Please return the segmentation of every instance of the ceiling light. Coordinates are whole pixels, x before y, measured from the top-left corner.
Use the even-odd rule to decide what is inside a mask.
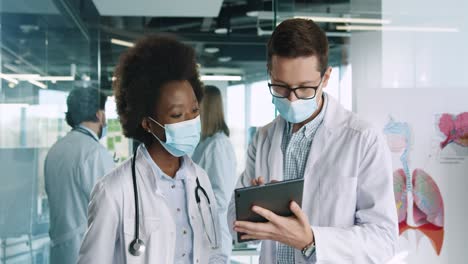
[[[91,79],[89,75],[85,74],[84,73],[81,77],[82,80],[86,82],[90,81]]]
[[[337,30],[356,31],[389,31],[410,32],[459,32],[459,28],[455,28],[433,27],[420,27],[398,26],[356,26],[351,25],[347,26],[337,26],[336,28]]]
[[[74,81],[76,77],[72,76],[42,76],[38,74],[8,74],[0,73],[0,78],[2,78],[8,81],[13,83],[18,84],[18,80],[31,81],[50,81],[54,83],[60,81]]]
[[[219,52],[219,48],[215,47],[207,47],[203,50],[207,53],[213,54]]]
[[[53,82],[62,81],[74,81],[75,79],[75,77],[73,76],[41,76],[37,78],[34,78],[34,80],[41,81],[49,81]]]
[[[214,32],[216,33],[214,34],[226,34],[228,33],[228,29],[226,28],[216,28]]]
[[[386,19],[382,19],[360,18],[338,17],[330,17],[310,16],[294,16],[294,18],[298,18],[307,19],[313,20],[314,22],[331,23],[350,23],[369,24],[390,24],[391,20]]]
[[[246,11],[246,16],[251,17],[258,17],[259,13],[259,11],[248,11],[247,13]]]
[[[47,89],[47,85],[43,83],[33,80],[28,80],[28,82],[39,87],[43,89]]]
[[[15,88],[16,86],[16,84],[12,82],[9,82],[8,85],[9,88]]]
[[[202,75],[201,78],[202,81],[240,81],[242,80],[242,76],[238,75]]]
[[[232,60],[232,57],[228,56],[222,56],[224,57],[219,57],[218,60],[220,62],[228,62]]]
[[[12,78],[23,80],[25,80],[38,78],[41,76],[38,74],[2,74],[5,76]]]
[[[9,82],[11,83],[18,84],[18,80],[15,79],[5,74],[1,73],[0,74],[0,78],[4,79]]]
[[[134,45],[134,43],[132,42],[122,40],[111,38],[111,43],[113,44],[122,46],[127,47],[133,47]]]

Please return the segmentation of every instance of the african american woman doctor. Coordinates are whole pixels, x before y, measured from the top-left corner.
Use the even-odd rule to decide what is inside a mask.
[[[199,142],[200,134],[199,101],[202,97],[202,86],[196,64],[194,49],[170,37],[152,36],[143,39],[123,54],[116,69],[114,87],[118,113],[125,135],[144,143],[135,149],[134,156],[105,177],[95,186],[89,206],[88,229],[80,250],[79,263],[226,263],[226,257],[220,251],[219,219],[212,187],[206,173],[187,156],[193,151]]]

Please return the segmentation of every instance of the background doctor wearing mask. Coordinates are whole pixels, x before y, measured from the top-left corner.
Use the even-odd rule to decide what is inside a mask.
[[[336,100],[322,91],[326,87],[331,74],[331,67],[327,67],[328,47],[326,34],[311,20],[291,19],[282,22],[274,31],[268,43],[268,70],[270,78],[269,88],[280,116],[257,132],[248,150],[246,169],[237,183],[239,187],[279,180],[304,178],[302,209],[293,201],[290,206],[295,217],[281,217],[265,209],[254,206],[252,210],[268,219],[268,223],[235,222],[234,231],[246,233],[245,238],[264,240],[261,249],[261,263],[385,263],[394,253],[398,234],[396,208],[394,202],[391,161],[385,141],[370,125],[342,107]],[[231,202],[229,210],[230,224],[235,221],[235,203]]]
[[[232,238],[227,221],[227,211],[230,198],[236,182],[236,159],[234,150],[229,138],[229,129],[224,121],[223,103],[220,90],[214,86],[206,86],[204,90],[204,96],[201,105],[201,121],[202,128],[201,141],[195,150],[192,159],[207,172],[215,194],[219,213],[221,221],[221,228],[223,244],[222,250],[224,255],[230,256],[232,249]]]
[[[71,91],[67,99],[67,106],[66,121],[73,128],[68,134],[53,145],[47,155],[45,162],[45,186],[50,208],[50,228],[49,232],[51,243],[50,263],[76,263],[81,242],[87,226],[87,208],[91,191],[98,179],[112,170],[114,163],[111,155],[104,146],[99,143],[99,139],[106,135],[106,121],[104,109],[107,97],[96,89],[88,88],[77,88]]]
[[[226,263],[226,257],[220,254],[219,227],[215,198],[208,177],[205,172],[193,162],[187,154],[192,153],[200,139],[199,101],[202,97],[202,84],[199,79],[194,50],[190,47],[172,38],[160,36],[150,36],[139,41],[122,55],[116,69],[114,87],[117,109],[124,133],[128,137],[144,142],[138,148],[136,154],[100,181],[94,189],[89,207],[89,227],[80,250],[79,263],[118,263]],[[144,244],[147,250],[136,247],[133,241],[137,238]],[[208,200],[212,202],[210,212]],[[132,184],[135,174],[136,185]],[[133,160],[135,169],[132,174]],[[139,190],[134,193],[135,185]],[[139,198],[134,200],[136,192]],[[137,200],[140,206],[134,206]]]

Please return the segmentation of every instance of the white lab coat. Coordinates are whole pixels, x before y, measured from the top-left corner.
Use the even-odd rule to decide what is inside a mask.
[[[82,238],[86,230],[87,224],[87,208],[89,201],[91,191],[97,181],[113,169],[115,165],[111,155],[104,146],[97,141],[97,136],[93,134],[94,138],[90,136],[77,131],[70,131],[65,137],[61,139],[52,146],[47,155],[44,168],[45,180],[45,187],[48,197],[50,212],[50,227],[49,234],[51,241],[51,245],[50,264],[76,263]]]
[[[230,199],[236,183],[237,178],[236,173],[236,159],[233,147],[228,137],[223,132],[219,132],[207,138],[200,143],[195,150],[192,157],[193,161],[203,168],[207,173],[213,188],[217,203],[218,211],[221,221],[221,229],[223,244],[222,253],[230,258],[232,248],[232,238],[227,221],[227,211]]]
[[[398,235],[397,216],[394,198],[391,159],[386,143],[378,133],[354,114],[346,110],[330,96],[328,96],[328,105],[323,122],[317,131],[312,144],[305,171],[302,209],[308,217],[315,237],[316,253],[307,261],[298,250],[294,250],[296,263],[383,263],[393,256]],[[283,180],[283,158],[281,143],[286,122],[279,116],[271,123],[259,130],[248,150],[246,169],[239,179],[237,187],[250,186],[250,180],[261,175],[268,181]],[[276,263],[276,241],[262,241],[260,263]],[[231,197],[228,216],[230,225],[235,219],[235,204]]]
[[[130,254],[128,249],[135,236],[135,214],[134,197],[131,168],[131,158],[96,184],[89,207],[88,229],[85,235],[80,251],[78,264],[99,264],[174,263],[174,256],[178,249],[176,243],[176,225],[171,202],[166,199],[158,188],[156,179],[149,160],[145,157],[141,146],[136,155],[136,172],[139,197],[140,231],[140,238],[146,245],[145,253],[137,257]],[[188,162],[186,171],[187,175],[186,186],[189,218],[193,231],[193,263],[223,263],[227,260],[216,250],[211,249],[210,244],[205,232],[195,197],[196,178],[198,177],[200,184],[206,191],[211,201],[216,201],[208,178],[205,172],[188,158],[183,160]],[[219,239],[219,218],[216,212],[216,203],[212,202],[212,208],[215,219],[217,236]],[[202,207],[207,207],[203,197],[200,191]],[[205,220],[211,222],[210,216],[206,215]]]

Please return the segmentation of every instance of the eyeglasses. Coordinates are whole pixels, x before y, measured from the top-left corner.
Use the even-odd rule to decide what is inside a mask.
[[[323,79],[321,79],[319,85],[315,86],[301,86],[294,88],[289,87],[288,85],[276,84],[268,83],[268,85],[270,92],[274,97],[281,98],[287,98],[289,97],[291,92],[294,92],[295,95],[298,99],[307,100],[315,98],[316,92],[321,85]]]

